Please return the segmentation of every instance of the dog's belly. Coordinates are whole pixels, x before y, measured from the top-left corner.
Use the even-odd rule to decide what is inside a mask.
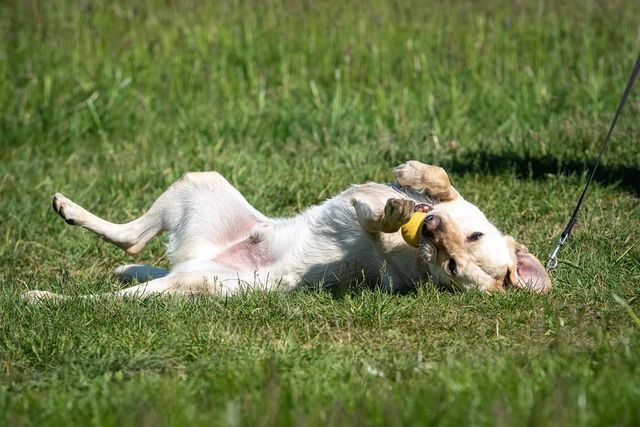
[[[235,271],[240,273],[253,272],[268,269],[273,265],[277,258],[273,251],[269,249],[269,245],[264,242],[264,228],[268,228],[268,224],[260,223],[252,229],[250,235],[246,239],[234,244],[215,256],[212,260],[215,264],[231,271]]]
[[[247,237],[222,250],[210,259],[215,266],[227,272],[244,273],[254,273],[276,281],[284,277],[291,278],[286,282],[295,282],[299,285],[320,285],[328,286],[359,283],[396,289],[401,288],[419,278],[423,269],[417,268],[417,253],[406,245],[399,234],[378,234],[365,231],[357,218],[352,202],[351,191],[312,208],[293,218],[268,220],[255,225]],[[398,195],[396,191],[381,185],[382,197]]]
[[[240,274],[249,273],[263,273],[276,280],[281,276],[296,276],[300,284],[320,284],[331,286],[336,284],[363,281],[371,284],[378,283],[380,278],[380,266],[385,264],[385,259],[372,246],[365,233],[358,229],[359,236],[347,243],[340,240],[345,237],[338,232],[331,236],[319,236],[312,232],[310,237],[302,237],[305,233],[309,233],[309,228],[305,227],[303,234],[296,234],[289,229],[292,223],[284,223],[272,230],[267,224],[255,228],[248,238],[234,244],[213,257],[210,261],[219,269]]]
[[[256,244],[251,242],[249,238],[234,245],[212,259],[214,263],[232,271],[243,272],[254,271],[259,268],[259,260],[256,254]]]

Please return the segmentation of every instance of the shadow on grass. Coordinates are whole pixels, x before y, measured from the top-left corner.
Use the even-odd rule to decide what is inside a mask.
[[[590,174],[594,163],[595,159],[584,160],[584,158],[572,160],[560,159],[551,155],[547,156],[524,155],[512,152],[494,153],[483,151],[476,151],[463,154],[452,160],[443,163],[443,167],[448,171],[461,174],[467,172],[476,171],[495,174],[502,172],[514,172],[518,178],[541,179],[550,174],[572,175],[570,174],[585,175]],[[614,185],[637,196],[640,196],[640,168],[635,166],[601,163],[595,173],[594,181],[607,185]]]

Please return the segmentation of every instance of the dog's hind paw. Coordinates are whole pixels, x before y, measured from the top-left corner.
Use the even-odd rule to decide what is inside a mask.
[[[52,207],[54,211],[60,215],[68,224],[73,225],[77,225],[77,213],[79,206],[70,200],[60,193],[56,193],[53,197],[52,203]]]
[[[32,290],[34,291],[26,291],[21,295],[23,300],[29,303],[35,303],[44,301],[49,300],[59,300],[63,298],[62,296],[48,291]]]

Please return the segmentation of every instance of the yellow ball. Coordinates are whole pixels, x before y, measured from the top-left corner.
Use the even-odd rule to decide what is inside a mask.
[[[408,222],[404,224],[401,228],[401,233],[404,239],[409,245],[417,248],[419,245],[419,238],[420,228],[423,222],[427,215],[427,212],[414,212]]]

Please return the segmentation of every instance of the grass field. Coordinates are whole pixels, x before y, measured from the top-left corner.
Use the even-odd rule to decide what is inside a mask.
[[[357,182],[390,180],[392,167],[410,158],[446,166],[456,187],[500,227],[545,259],[574,206],[640,46],[640,3],[633,1],[493,1],[408,2],[182,1],[116,2],[8,0],[0,3],[0,421],[6,425],[416,425],[640,425],[640,285],[640,86],[633,91],[573,235],[563,252],[552,295],[538,296],[511,291],[498,295],[438,293],[426,283],[416,294],[403,296],[358,289],[339,299],[324,292],[248,294],[226,299],[119,301],[79,301],[27,307],[18,296],[26,289],[50,290],[70,295],[119,289],[108,272],[131,259],[88,233],[68,227],[49,208],[51,194],[60,190],[101,216],[123,222],[142,212],[162,190],[187,170],[219,170],[267,215],[290,215]],[[156,239],[137,261],[164,265],[162,239]]]

